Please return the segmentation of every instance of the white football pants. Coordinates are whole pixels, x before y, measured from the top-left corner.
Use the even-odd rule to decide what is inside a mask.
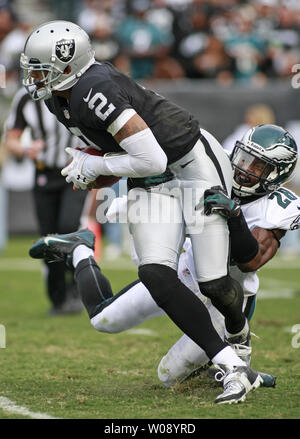
[[[229,235],[227,223],[220,215],[205,216],[203,210],[203,195],[205,190],[215,186],[225,186],[229,195],[231,194],[232,180],[232,169],[230,161],[220,144],[209,132],[200,129],[206,139],[199,140],[191,151],[182,158],[168,167],[176,178],[168,182],[157,185],[146,191],[140,188],[132,188],[128,194],[128,215],[129,229],[132,235],[136,251],[141,265],[153,263],[167,265],[177,271],[179,257],[186,234],[190,234],[193,250],[196,275],[198,281],[207,282],[227,275],[227,270],[229,242]]]

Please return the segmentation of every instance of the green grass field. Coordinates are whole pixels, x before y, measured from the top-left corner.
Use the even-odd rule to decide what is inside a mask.
[[[261,293],[252,322],[252,331],[260,338],[252,337],[253,352],[253,368],[277,375],[277,388],[260,388],[249,395],[243,404],[216,406],[213,401],[221,390],[204,375],[170,389],[165,389],[158,381],[156,371],[160,359],[182,333],[165,317],[148,321],[138,328],[148,331],[130,331],[113,335],[97,333],[91,326],[86,311],[79,315],[60,317],[47,317],[48,304],[44,290],[39,261],[33,261],[26,254],[34,238],[12,238],[0,258],[1,299],[0,322],[6,328],[6,348],[0,348],[0,407],[0,419],[29,418],[34,413],[60,418],[91,419],[251,419],[300,419],[300,260],[285,261],[276,256],[269,266],[261,270]],[[110,278],[115,292],[137,277],[135,267],[126,259],[110,265],[103,263],[103,271]],[[30,413],[9,409],[6,401],[11,401],[18,407],[26,408]],[[293,333],[292,328],[298,325],[298,333]]]

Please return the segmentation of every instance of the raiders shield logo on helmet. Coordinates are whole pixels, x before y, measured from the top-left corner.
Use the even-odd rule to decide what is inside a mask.
[[[64,62],[68,62],[73,58],[75,50],[75,43],[74,39],[68,39],[70,40],[62,39],[56,43],[56,47],[55,49],[56,55],[58,59]]]

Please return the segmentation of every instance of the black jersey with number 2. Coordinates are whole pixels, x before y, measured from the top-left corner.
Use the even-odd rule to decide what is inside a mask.
[[[45,102],[51,112],[74,134],[81,138],[88,145],[100,147],[104,152],[118,152],[122,150],[111,133],[111,128],[117,119],[125,110],[132,109],[143,119],[152,131],[162,149],[167,155],[169,164],[175,162],[191,150],[199,138],[200,130],[198,121],[188,112],[156,93],[140,85],[107,62],[100,63],[96,62],[82,76],[72,89],[69,103],[64,98],[53,96]]]

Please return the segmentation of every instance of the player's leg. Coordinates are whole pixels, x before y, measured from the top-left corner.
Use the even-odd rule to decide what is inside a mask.
[[[185,229],[182,220],[177,222],[174,218],[178,219],[182,218],[182,212],[180,198],[171,195],[162,185],[151,192],[141,191],[141,189],[133,189],[129,191],[128,212],[130,222],[130,229],[140,264],[139,269],[139,276],[158,306],[162,308],[175,324],[197,344],[203,348],[211,360],[216,356],[216,361],[232,362],[240,365],[244,364],[218,335],[212,324],[208,311],[199,298],[192,293],[179,279],[177,273],[177,265],[183,242]],[[169,204],[171,214],[168,221],[157,223],[155,213],[151,211],[151,207],[155,205],[154,210],[158,206],[160,201],[164,205]],[[137,199],[136,209],[140,212],[147,212],[148,216],[140,221],[133,221],[132,213]],[[222,351],[221,357],[216,355]]]
[[[193,234],[190,236],[193,247],[196,275],[202,294],[209,298],[215,307],[224,315],[226,328],[229,333],[237,333],[247,326],[245,317],[242,311],[243,301],[243,291],[239,283],[232,278],[228,272],[229,235],[227,225],[219,215],[214,215],[204,219],[204,224],[202,234]],[[206,249],[204,259],[202,256],[203,249]]]
[[[74,251],[73,258],[73,262],[75,269],[75,277],[81,298],[89,316],[92,326],[97,330],[101,332],[114,333],[118,333],[136,326],[148,319],[163,315],[163,310],[159,308],[150,295],[146,288],[140,281],[136,281],[127,286],[114,296],[109,281],[102,272],[92,255],[87,258],[88,247],[78,246]]]
[[[210,298],[215,307],[225,316],[226,327],[230,333],[236,333],[244,329],[248,330],[246,319],[242,311],[243,299],[243,292],[239,284],[232,279],[228,274],[229,238],[229,233],[226,220],[219,215],[215,214],[208,217],[204,215],[202,197],[205,189],[214,186],[221,186],[231,194],[232,180],[232,169],[230,161],[218,141],[208,132],[201,130],[204,134],[191,152],[184,159],[177,162],[170,167],[180,181],[184,199],[188,196],[191,200],[192,212],[196,211],[199,216],[191,219],[184,211],[187,227],[187,231],[190,235],[193,251],[196,276],[199,283],[202,294]],[[185,159],[189,165],[184,166]],[[189,192],[192,188],[192,197]]]
[[[227,317],[227,324],[236,331],[244,330],[249,332],[248,324],[242,311],[243,292],[228,275],[227,267],[229,243],[227,225],[222,225],[224,232],[223,246],[216,245],[216,239],[213,246],[203,236],[203,231],[207,231],[206,222],[203,212],[203,191],[211,186],[222,185],[230,194],[232,181],[232,169],[228,158],[217,141],[207,133],[186,156],[170,166],[171,171],[179,182],[185,206],[183,210],[187,233],[189,233],[192,241],[197,278],[205,284],[203,293],[209,297],[217,308]],[[229,403],[243,400],[248,392],[260,385],[261,379],[256,372],[247,367],[243,366],[238,370],[233,371],[232,366],[224,366],[224,360],[229,363],[231,359],[225,358],[226,348],[221,349],[218,355],[211,357],[205,347],[205,341],[197,342],[193,334],[193,328],[184,331],[190,338],[206,351],[208,356],[214,364],[222,363],[222,380],[224,384],[224,392],[216,399],[216,403]],[[220,259],[217,277],[214,269],[216,256]],[[184,201],[187,195],[189,202]],[[202,291],[202,282],[200,286]],[[243,361],[239,359],[245,365]]]
[[[184,334],[169,350],[163,357],[160,362],[158,368],[158,377],[164,386],[169,387],[173,385],[184,381],[195,372],[206,368],[209,364],[209,359],[203,350]],[[215,328],[221,337],[225,338],[225,332],[224,317],[219,313],[215,307],[208,303],[207,305]],[[253,296],[245,297],[243,308],[248,321],[252,318],[255,307],[255,295]],[[272,375],[261,372],[259,374],[263,380],[261,385],[265,387],[275,387],[276,381],[276,377]],[[251,355],[251,348],[243,351],[240,346],[237,346],[236,353],[247,362],[246,356]],[[213,373],[208,375],[213,378],[218,369],[212,368]]]
[[[158,367],[158,376],[161,382],[167,387],[171,386],[177,382],[182,382],[187,378],[195,371],[208,364],[209,359],[203,350],[184,334],[169,350],[167,353],[161,360]],[[210,314],[214,326],[220,337],[225,338],[225,329],[224,316],[212,305],[210,301],[206,301],[205,304]],[[255,296],[244,297],[243,309],[249,322],[254,312],[255,304]],[[251,348],[249,348],[238,345],[234,345],[233,347],[238,356],[250,366]]]
[[[138,280],[127,286],[113,297],[112,299],[99,306],[99,311],[95,316],[91,318],[91,323],[95,329],[101,332],[116,333],[124,331],[133,328],[146,320],[165,315],[164,311],[157,306],[145,286]]]
[[[35,258],[51,260],[57,260],[66,262],[68,266],[74,268],[74,274],[81,299],[86,309],[93,327],[98,331],[111,333],[124,331],[137,325],[148,319],[163,315],[163,310],[159,308],[145,287],[140,281],[136,281],[127,286],[114,296],[109,281],[102,272],[100,268],[93,257],[94,249],[94,236],[92,232],[87,229],[76,232],[65,235],[51,235],[41,239],[34,244],[30,250],[30,255]]]
[[[174,385],[176,383],[180,383],[187,379],[192,373],[209,364],[210,360],[203,349],[196,344],[185,334],[169,349],[166,355],[164,355],[159,364],[158,369],[158,379],[167,387]],[[214,327],[222,339],[224,339],[224,318],[211,304],[206,307],[209,311]]]

